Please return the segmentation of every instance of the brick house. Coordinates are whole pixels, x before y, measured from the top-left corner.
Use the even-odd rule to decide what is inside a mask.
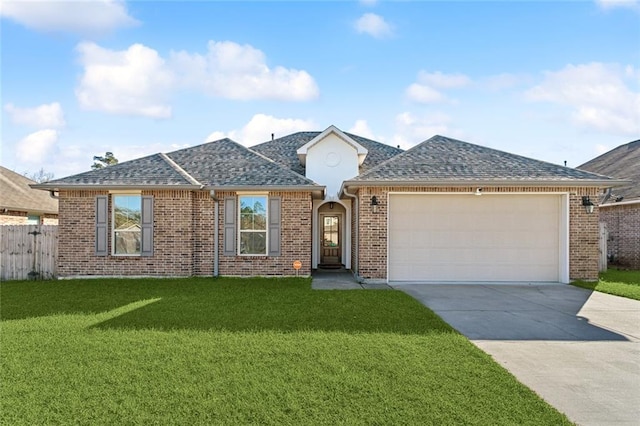
[[[607,257],[613,264],[635,269],[640,269],[640,139],[618,147],[593,159],[577,168],[628,180],[627,184],[605,192],[600,207],[600,220],[606,224],[608,232],[607,251]]]
[[[4,167],[0,166],[0,225],[58,225],[58,201],[45,192],[33,189],[29,186],[36,182],[24,176],[14,172]]]
[[[533,281],[568,282],[574,279],[598,279],[598,209],[584,207],[593,203],[602,189],[621,183],[608,177],[546,163],[440,136],[434,137],[406,151],[344,132],[332,125],[323,132],[300,132],[247,148],[226,138],[170,153],[151,156],[33,186],[60,195],[59,276],[282,276],[295,275],[294,260],[302,263],[300,275],[308,275],[316,268],[345,267],[361,280],[372,282],[427,281]]]

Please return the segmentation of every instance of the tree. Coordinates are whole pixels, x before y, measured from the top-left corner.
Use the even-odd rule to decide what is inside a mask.
[[[24,176],[38,183],[44,183],[49,181],[53,179],[54,177],[54,173],[45,171],[42,167],[38,172],[32,173],[26,172],[25,171]]]
[[[90,167],[93,169],[100,169],[117,164],[118,164],[118,160],[114,156],[112,152],[106,152],[104,156],[93,156],[94,164]]]

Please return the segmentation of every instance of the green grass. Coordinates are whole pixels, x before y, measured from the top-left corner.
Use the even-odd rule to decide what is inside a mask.
[[[269,424],[288,425],[311,424],[351,425],[368,424],[520,424],[543,425],[569,424],[568,420],[433,313],[405,294],[397,291],[312,291],[308,279],[170,279],[162,280],[88,280],[2,283],[0,289],[0,393],[0,424]]]
[[[634,270],[626,270],[611,269],[600,274],[600,278],[598,282],[581,282],[583,281],[574,282],[573,284],[580,287],[636,300],[640,300],[640,271]]]

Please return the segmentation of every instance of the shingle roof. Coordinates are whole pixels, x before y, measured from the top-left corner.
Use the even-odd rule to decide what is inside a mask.
[[[322,190],[322,186],[231,140],[227,138],[165,154],[157,154],[121,163],[101,169],[93,170],[35,186],[39,188],[62,188],[95,186],[122,187],[169,187],[173,188],[226,187],[263,186],[294,187],[313,187]]]
[[[301,164],[297,154],[297,150],[320,134],[321,132],[316,131],[312,132],[299,132],[256,145],[251,147],[251,149],[262,154],[300,174],[305,176],[305,166]],[[401,149],[345,132],[343,132],[368,150],[368,154],[360,168],[360,174],[395,156],[403,152]]]
[[[27,178],[4,167],[0,166],[0,208],[6,208],[10,210],[40,213],[58,214],[58,202],[47,193],[42,191],[35,190],[29,187],[30,184],[34,184],[35,182]]]
[[[618,178],[630,180],[631,184],[617,188],[613,191],[613,195],[608,202],[615,202],[616,197],[624,197],[623,201],[630,201],[640,199],[640,139],[635,141],[622,145],[583,164],[577,168]]]
[[[93,170],[48,182],[40,187],[47,186],[65,187],[86,186],[100,186],[104,185],[117,186],[188,186],[192,184],[176,170],[159,154],[149,156],[124,162],[100,169]]]
[[[388,182],[469,182],[492,181],[529,183],[538,182],[602,181],[611,180],[608,177],[524,157],[437,135],[349,181],[354,184],[371,181]]]
[[[198,181],[207,186],[299,186],[318,185],[311,180],[229,139],[216,141],[166,154]]]

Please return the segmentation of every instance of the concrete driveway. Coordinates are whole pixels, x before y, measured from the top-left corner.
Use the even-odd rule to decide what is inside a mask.
[[[488,285],[480,284],[458,285],[405,284],[393,286],[411,295],[434,311],[547,401],[579,425],[640,425],[640,302],[565,285]]]

